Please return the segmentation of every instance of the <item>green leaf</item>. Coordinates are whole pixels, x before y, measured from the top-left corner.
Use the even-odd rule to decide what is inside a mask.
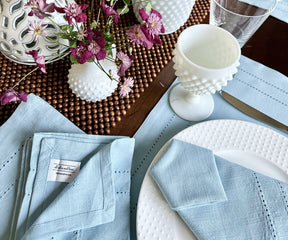
[[[73,40],[75,39],[69,41],[69,47],[74,48],[78,47],[77,46],[77,40]]]
[[[62,31],[69,31],[69,32],[73,30],[73,26],[71,26],[67,24],[65,25],[61,25],[60,28]]]
[[[58,33],[59,38],[65,39],[69,39],[69,34],[61,32]]]
[[[145,8],[146,13],[147,12],[151,12],[152,7],[152,3],[151,2],[147,3],[147,4]]]
[[[131,1],[129,0],[123,0],[124,4],[126,5],[130,5]]]
[[[107,54],[111,56],[113,56],[113,53],[111,47],[107,49]]]
[[[70,36],[70,38],[74,38],[75,37],[78,35],[78,31],[72,31],[74,32],[70,32],[68,36]]]
[[[117,9],[117,12],[122,15],[123,15],[129,12],[129,8],[128,5],[126,5],[121,9]]]
[[[96,58],[91,58],[93,59],[88,59],[87,62],[94,62],[94,59]]]
[[[80,64],[77,62],[77,58],[75,58],[70,55],[70,59],[71,63],[78,64]]]
[[[90,25],[90,29],[92,29],[97,28],[98,24],[97,21],[93,21]]]
[[[112,34],[109,32],[105,32],[104,35],[104,37],[106,44],[113,44],[115,41],[113,34]]]

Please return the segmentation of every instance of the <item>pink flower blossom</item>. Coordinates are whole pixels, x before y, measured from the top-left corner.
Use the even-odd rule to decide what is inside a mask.
[[[134,26],[130,28],[126,31],[126,33],[130,39],[130,41],[138,45],[142,45],[148,48],[149,50],[153,45],[153,43],[147,39],[140,26]]]
[[[27,52],[25,52],[25,53],[32,56],[34,59],[36,63],[36,64],[43,73],[46,73],[45,60],[45,58],[41,55],[38,54],[38,51],[34,50],[31,51]]]
[[[100,47],[97,43],[93,42],[95,43],[90,43],[88,46],[88,50],[94,55],[95,55],[99,52],[101,48]]]
[[[94,54],[91,53],[88,49],[88,44],[81,42],[80,42],[78,46],[75,48],[71,48],[71,56],[75,58],[77,58],[77,62],[81,64],[85,63],[88,59],[89,60],[94,58]]]
[[[104,34],[94,29],[92,30],[88,28],[87,31],[87,38],[86,36],[85,40],[92,41],[97,41],[97,42],[101,48],[104,48],[105,46]]]
[[[61,13],[65,13],[66,15],[67,20],[70,26],[71,24],[72,26],[72,20],[75,19],[75,21],[79,23],[81,22],[85,22],[87,18],[87,17],[82,11],[86,9],[89,6],[86,4],[79,4],[71,3],[69,4],[63,8],[55,7],[56,11],[60,12]]]
[[[39,35],[40,36],[47,36],[47,34],[44,30],[46,29],[48,25],[46,25],[42,26],[42,21],[37,22],[35,19],[34,21],[32,21],[28,27],[29,31],[28,33],[34,36],[34,41],[37,41]]]
[[[94,55],[95,55],[98,60],[101,60],[105,58],[106,56],[106,50],[102,49],[97,43],[98,42],[93,42],[88,45],[88,50]]]
[[[141,28],[143,32],[149,41],[150,41],[154,44],[162,44],[161,40],[160,40],[158,35],[161,33],[164,33],[165,31],[164,27],[161,21],[162,17],[160,13],[157,11],[153,9],[151,11],[150,15],[149,15],[146,13],[144,8],[143,8],[139,10],[139,13],[144,23],[145,24],[141,26]]]
[[[10,102],[17,101],[19,100],[22,101],[26,102],[27,101],[27,97],[26,93],[23,92],[21,93],[20,94],[13,89],[9,89],[4,92],[5,93],[0,94],[0,101],[1,105],[4,105]]]
[[[102,0],[100,7],[103,11],[106,16],[111,16],[113,17],[113,21],[114,23],[118,23],[118,21],[120,17],[119,13],[113,9],[114,7],[114,5],[110,6],[109,6],[105,4],[105,0]]]
[[[54,12],[55,8],[55,4],[53,3],[48,4],[47,5],[46,0],[30,0],[23,6],[29,8],[30,8],[30,13],[29,11],[28,16],[32,16],[35,15],[39,18],[42,19],[45,17],[46,13],[50,13]]]
[[[118,71],[117,75],[122,76],[126,75],[125,74],[125,71],[130,67],[132,62],[134,59],[133,55],[132,57],[131,55],[130,57],[123,53],[124,52],[121,52],[117,53],[118,60],[119,59],[121,62],[120,67]]]
[[[106,57],[107,51],[106,52],[105,47],[106,41],[105,43],[104,35],[100,32],[96,30],[87,29],[87,37],[84,39],[91,42],[89,45],[89,49],[92,50],[97,59],[100,60],[104,59]]]
[[[133,88],[134,81],[132,77],[127,78],[124,82],[123,85],[120,86],[120,96],[123,97],[127,96],[131,90],[132,86]]]
[[[88,35],[87,33],[87,29],[85,28],[80,28],[80,30],[79,30],[77,35],[77,39],[80,41],[84,40]]]

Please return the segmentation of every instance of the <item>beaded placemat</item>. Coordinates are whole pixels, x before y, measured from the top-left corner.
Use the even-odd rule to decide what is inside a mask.
[[[172,53],[180,33],[189,26],[201,23],[205,18],[209,12],[209,0],[197,0],[194,6],[190,17],[184,25],[174,33],[160,36],[163,44],[155,46],[149,50],[140,46],[136,46],[132,52],[135,58],[131,67],[126,73],[125,77],[132,76],[134,79],[134,86],[128,97],[124,98],[119,97],[119,88],[108,98],[100,102],[87,102],[76,97],[69,88],[67,76],[71,65],[68,57],[46,66],[47,74],[43,74],[37,71],[31,75],[17,87],[17,91],[36,94],[45,100],[84,131],[89,134],[109,134],[111,129],[117,125],[117,122],[121,121],[121,117],[125,116],[133,104],[137,104],[137,100],[157,75],[167,64],[172,58]],[[13,62],[6,58],[0,52],[0,64],[1,68],[0,81],[0,92],[5,89],[10,88],[23,76],[32,70],[34,66],[23,65]],[[19,103],[11,103],[4,106],[0,106],[0,125],[2,125],[11,115]],[[122,28],[125,26],[131,26],[138,22],[131,8],[130,12],[122,17],[117,25],[115,30]],[[121,49],[125,52],[128,49]],[[121,39],[121,34],[117,35]],[[85,1],[76,1],[80,3]]]

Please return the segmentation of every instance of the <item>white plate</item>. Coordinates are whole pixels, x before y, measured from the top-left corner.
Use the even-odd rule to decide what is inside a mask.
[[[213,150],[214,153],[230,161],[251,169],[255,171],[288,183],[288,138],[268,128],[255,124],[247,122],[235,120],[213,120],[194,125],[178,133],[174,138],[204,147]],[[171,240],[179,239],[184,240],[195,240],[195,237],[186,225],[176,213],[170,209],[158,188],[149,174],[149,168],[144,179],[139,196],[137,211],[137,236],[138,240],[152,240],[156,239]],[[151,165],[156,162],[167,146],[167,142],[156,156]]]

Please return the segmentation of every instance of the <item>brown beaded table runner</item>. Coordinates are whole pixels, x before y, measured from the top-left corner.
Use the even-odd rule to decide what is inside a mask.
[[[108,98],[100,102],[89,102],[82,100],[75,96],[69,88],[67,76],[71,65],[68,57],[46,66],[47,74],[43,74],[38,71],[33,73],[15,89],[20,92],[33,93],[39,96],[45,100],[84,131],[89,134],[110,134],[111,128],[116,127],[117,122],[121,121],[121,117],[125,116],[133,104],[137,103],[137,99],[141,97],[141,93],[145,91],[164,67],[165,67],[172,58],[172,53],[180,33],[189,26],[201,23],[205,18],[209,12],[209,0],[197,0],[190,17],[184,25],[174,33],[160,36],[163,44],[156,46],[149,50],[141,46],[137,46],[133,48],[133,54],[135,58],[131,67],[126,73],[126,77],[132,76],[134,79],[134,86],[128,97],[124,98],[119,97],[119,88]],[[0,83],[0,91],[10,88],[22,77],[33,69],[34,66],[23,65],[13,62],[6,58],[0,53],[0,64],[1,68]],[[4,106],[0,106],[0,126],[12,115],[19,103],[10,103]],[[121,17],[119,22],[115,27],[120,29],[126,26],[131,26],[138,23],[131,8],[129,13]],[[120,39],[122,33],[116,36]],[[127,48],[121,50],[127,53]],[[84,3],[84,0],[82,0],[77,3]]]

